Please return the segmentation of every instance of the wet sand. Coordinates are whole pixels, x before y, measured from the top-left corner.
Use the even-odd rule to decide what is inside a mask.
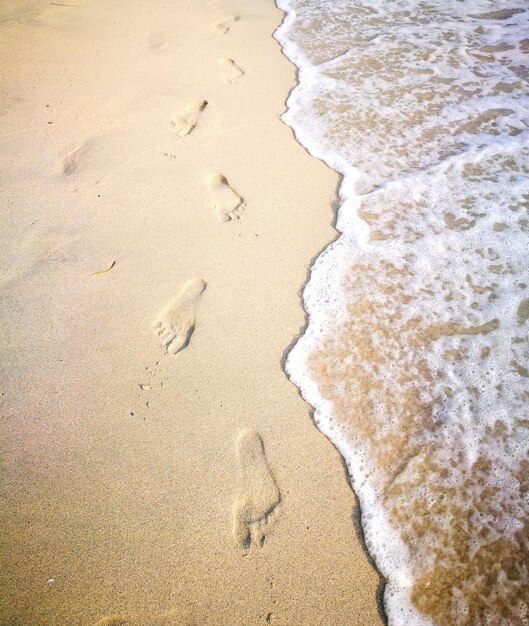
[[[1,3],[0,14],[3,110],[0,137],[0,200],[3,210],[1,292],[4,319],[2,344],[3,557],[0,623],[21,626],[189,624],[381,625],[377,604],[378,575],[368,561],[353,522],[356,506],[339,455],[312,423],[310,410],[282,371],[282,358],[306,321],[299,296],[312,260],[335,235],[332,225],[337,175],[305,152],[279,118],[296,73],[271,35],[283,17],[272,2],[200,0],[177,4],[156,0],[51,3],[25,0]]]

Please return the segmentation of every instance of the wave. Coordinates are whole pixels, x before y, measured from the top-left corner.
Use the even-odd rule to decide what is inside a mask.
[[[401,626],[426,625],[529,624],[529,330],[529,148],[527,8],[514,2],[389,0],[385,2],[341,0],[278,0],[286,18],[274,35],[298,69],[298,85],[290,94],[284,119],[304,147],[343,176],[337,227],[341,234],[316,260],[303,295],[309,327],[288,356],[286,372],[315,410],[315,422],[343,454],[360,503],[367,546],[387,582],[384,601],[390,624]]]

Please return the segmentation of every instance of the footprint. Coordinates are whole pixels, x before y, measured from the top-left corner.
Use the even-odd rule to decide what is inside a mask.
[[[122,144],[124,135],[119,131],[103,130],[66,147],[62,154],[58,155],[58,160],[54,167],[55,173],[61,177],[74,179],[79,173],[83,172],[90,176],[97,176],[97,180],[123,163],[123,155],[119,148]]]
[[[241,478],[240,490],[233,507],[233,537],[238,546],[248,551],[253,546],[262,547],[270,524],[274,517],[281,499],[280,492],[269,468],[265,454],[263,442],[259,434],[253,429],[244,429],[238,434],[236,442],[237,457],[239,462]]]
[[[215,210],[218,216],[221,221],[227,221],[240,218],[240,214],[244,208],[244,200],[234,190],[229,184],[225,176],[217,173],[209,176],[208,182],[208,186],[213,198]]]
[[[223,71],[224,77],[226,81],[233,84],[238,82],[245,73],[231,58],[224,57],[218,60],[221,66]]]
[[[185,283],[178,295],[162,310],[159,320],[154,326],[162,342],[162,346],[167,353],[176,354],[187,346],[195,328],[197,308],[202,294],[206,287],[206,283],[203,279],[195,278]]]
[[[80,167],[85,164],[90,142],[88,141],[72,151],[63,158],[60,166],[61,172],[64,176],[70,176],[76,173]]]
[[[211,28],[214,34],[226,34],[230,29],[233,23],[239,20],[239,16],[233,15],[235,16],[229,16],[223,19],[222,21],[214,23]]]
[[[183,137],[189,134],[195,127],[201,113],[206,107],[208,103],[204,100],[196,101],[189,105],[175,120],[171,120],[170,123],[172,127],[178,136]]]

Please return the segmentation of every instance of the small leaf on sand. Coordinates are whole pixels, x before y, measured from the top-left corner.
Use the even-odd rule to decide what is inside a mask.
[[[93,276],[103,274],[109,272],[115,266],[116,262],[117,261],[113,261],[109,267],[105,269],[91,273],[90,275]]]

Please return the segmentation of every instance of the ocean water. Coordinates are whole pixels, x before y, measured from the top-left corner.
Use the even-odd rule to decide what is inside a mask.
[[[387,582],[383,601],[391,626],[529,625],[529,4],[524,0],[277,0],[286,15],[275,36],[298,69],[298,84],[289,97],[283,120],[292,127],[299,141],[313,154],[343,175],[337,227],[341,234],[316,260],[303,296],[310,324],[288,357],[287,373],[315,409],[316,424],[337,446],[347,461],[351,480],[360,501],[367,547]]]

